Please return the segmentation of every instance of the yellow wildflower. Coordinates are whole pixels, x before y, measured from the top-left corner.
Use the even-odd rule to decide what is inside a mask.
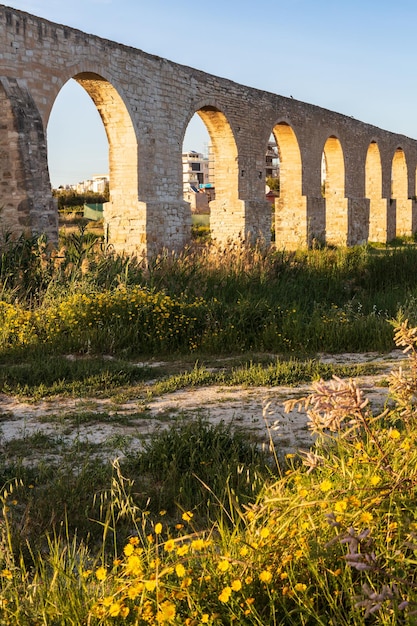
[[[95,575],[98,581],[103,581],[105,580],[107,576],[107,572],[106,568],[102,567],[100,567],[96,570]]]
[[[218,598],[221,602],[226,603],[229,601],[231,594],[232,590],[230,586],[226,586],[219,595]]]
[[[239,579],[235,579],[231,584],[231,586],[232,590],[237,592],[241,590],[242,586],[242,584],[240,580]]]
[[[162,525],[159,521],[156,525],[155,523],[154,531],[156,535],[157,535],[161,534],[162,530]]]
[[[130,543],[125,546],[123,551],[125,555],[125,556],[129,556],[133,554],[134,550],[134,546]]]
[[[388,432],[388,437],[393,440],[397,440],[401,437],[401,433],[396,429],[390,429]]]
[[[364,513],[363,511],[360,517],[360,522],[365,523],[365,524],[370,523],[373,519],[373,517],[371,513],[365,511]]]
[[[160,609],[157,614],[156,618],[159,623],[168,622],[173,621],[176,615],[176,611],[175,604],[167,600],[160,605]]]
[[[263,570],[259,575],[259,578],[261,582],[267,583],[271,582],[272,578],[272,574],[271,572],[267,570]]]
[[[201,550],[205,547],[205,541],[202,539],[196,539],[191,542],[191,548],[196,551]]]
[[[167,552],[172,552],[175,548],[175,543],[173,539],[170,539],[166,541],[164,545],[164,550]]]
[[[185,575],[186,571],[184,567],[181,563],[178,563],[175,568],[176,573],[179,578],[183,578]]]
[[[144,584],[140,582],[136,584],[129,586],[127,593],[128,597],[133,600],[141,594],[144,588]]]
[[[331,490],[332,486],[333,486],[332,482],[328,479],[326,479],[322,481],[319,487],[322,492],[326,492],[330,490]]]
[[[134,554],[129,556],[126,563],[125,567],[125,571],[127,575],[136,576],[140,576],[142,573],[142,563],[141,558]]]
[[[156,585],[156,581],[154,580],[149,580],[144,582],[145,586],[145,587],[147,591],[152,591],[155,589]]]
[[[346,500],[342,500],[335,503],[334,508],[335,512],[342,513],[346,511],[347,507],[347,502]]]
[[[182,514],[182,519],[187,522],[191,520],[193,516],[193,513],[191,511],[187,511]]]
[[[295,587],[294,585],[294,590],[298,592],[302,592],[306,590],[307,588],[307,586],[303,583],[296,583]]]
[[[116,602],[110,605],[108,613],[110,617],[117,617],[120,613],[121,606],[119,602]]]
[[[133,545],[138,545],[139,541],[139,538],[136,536],[129,538],[129,543]]]
[[[222,572],[226,572],[229,568],[230,564],[229,563],[226,559],[224,559],[220,561],[218,565],[218,570]]]

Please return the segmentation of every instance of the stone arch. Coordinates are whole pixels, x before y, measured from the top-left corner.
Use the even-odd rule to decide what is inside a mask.
[[[230,240],[235,240],[245,232],[244,223],[244,208],[242,203],[239,199],[239,176],[245,176],[243,169],[239,174],[238,159],[238,151],[234,135],[230,124],[225,114],[215,106],[206,104],[201,106],[196,112],[206,126],[210,139],[211,176],[215,191],[215,200],[210,201],[210,226],[212,237],[220,243],[225,243]]]
[[[392,160],[391,177],[391,203],[395,208],[395,222],[396,226],[395,230],[396,236],[412,236],[412,201],[408,199],[408,169],[405,154],[402,148],[398,147],[395,152]]]
[[[338,138],[334,136],[330,136],[325,143],[323,150],[323,193],[325,201],[326,244],[335,245],[347,245],[348,241],[348,203],[345,194],[345,176],[344,153],[340,142]]]
[[[139,202],[141,195],[138,177],[138,144],[136,134],[131,117],[125,104],[117,89],[106,79],[99,75],[91,72],[83,72],[73,76],[74,80],[86,90],[96,106],[104,125],[109,144],[109,157],[110,201],[104,206],[104,225],[108,243],[112,244],[119,251],[133,251],[146,243],[146,216]]]
[[[367,152],[365,166],[365,196],[369,201],[369,233],[368,237],[370,241],[386,243],[387,239],[387,201],[382,196],[382,168],[380,151],[377,142],[373,141],[369,145]]]
[[[280,186],[279,197],[275,202],[275,227],[276,245],[288,249],[295,249],[300,246],[304,246],[308,244],[307,205],[306,198],[302,194],[302,160],[298,140],[292,127],[284,121],[275,125],[272,131],[278,148],[280,167]]]

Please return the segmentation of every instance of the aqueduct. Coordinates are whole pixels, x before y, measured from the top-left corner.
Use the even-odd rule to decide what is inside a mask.
[[[47,160],[46,131],[49,116],[59,90],[73,77],[89,94],[101,115],[109,142],[110,198],[104,214],[109,241],[118,252],[151,254],[163,248],[180,250],[190,238],[191,215],[189,205],[183,200],[181,155],[184,135],[192,117],[197,112],[207,127],[214,154],[216,199],[210,204],[212,236],[221,242],[243,239],[270,241],[271,209],[265,198],[265,152],[272,132],[279,148],[281,189],[275,205],[276,245],[289,249],[310,244],[314,238],[327,243],[349,245],[371,241],[385,242],[398,235],[411,235],[417,228],[416,178],[417,141],[310,104],[244,86],[165,59],[0,5],[0,137],[1,233],[45,233],[53,241],[58,238],[57,209],[51,191]],[[327,168],[323,193],[322,162]]]

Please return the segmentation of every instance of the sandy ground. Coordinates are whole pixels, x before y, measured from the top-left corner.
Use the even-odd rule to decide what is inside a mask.
[[[80,444],[96,446],[103,458],[113,458],[123,456],[126,452],[141,448],[144,441],[159,429],[168,427],[180,419],[194,419],[199,416],[204,417],[215,423],[222,422],[242,428],[261,445],[269,445],[271,438],[281,453],[293,452],[299,449],[308,449],[313,442],[306,415],[294,411],[288,414],[284,412],[283,404],[286,400],[307,395],[312,386],[304,385],[297,387],[265,387],[252,388],[215,386],[185,389],[150,400],[146,405],[139,399],[115,405],[111,399],[65,398],[48,399],[37,402],[24,401],[4,395],[0,395],[0,447],[9,459],[13,458],[10,448],[10,442],[20,440],[27,443],[24,455],[26,461],[44,456],[61,454],[63,449]],[[357,379],[375,411],[382,407],[387,397],[387,375],[405,359],[402,351],[395,351],[387,355],[369,354],[320,355],[323,362],[356,363],[368,362],[377,365],[378,374]],[[43,439],[42,452],[37,451],[36,442],[45,435],[50,442],[49,447]],[[87,415],[85,419],[74,420],[76,414]],[[18,452],[22,456],[22,445]]]

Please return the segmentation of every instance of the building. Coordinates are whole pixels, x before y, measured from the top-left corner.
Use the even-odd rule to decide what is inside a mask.
[[[269,140],[266,155],[266,178],[279,178],[279,157],[278,148],[276,144],[275,140]]]
[[[182,154],[183,176],[183,190],[184,194],[191,191],[196,192],[200,189],[200,185],[203,185],[209,183],[209,159],[202,154],[194,151],[190,151]]]
[[[182,154],[183,177],[183,190],[184,198],[190,205],[192,213],[209,213],[209,201],[213,199],[211,195],[206,193],[206,189],[211,188],[210,182],[209,163],[209,159],[202,154],[195,151],[190,151]]]

